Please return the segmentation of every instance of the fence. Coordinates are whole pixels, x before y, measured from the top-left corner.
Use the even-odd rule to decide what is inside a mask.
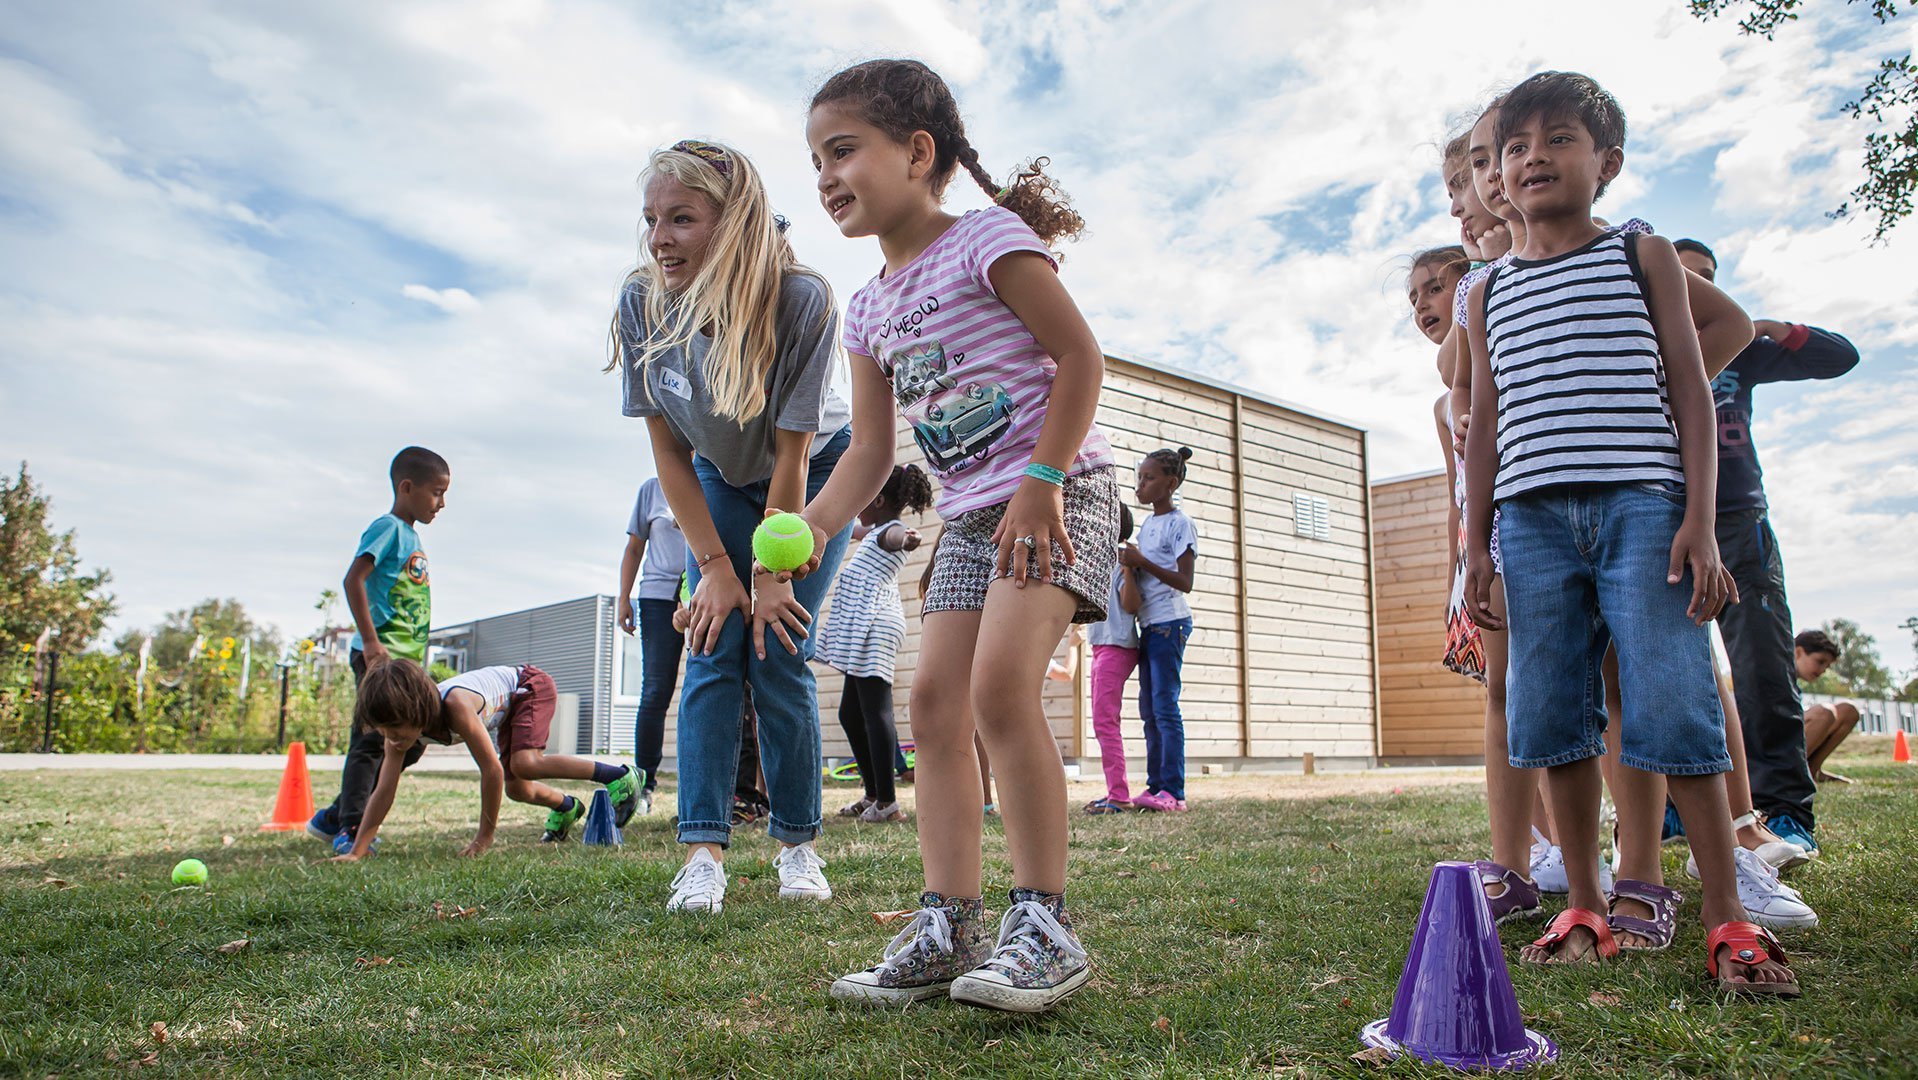
[[[1886,735],[1896,730],[1903,730],[1909,735],[1918,735],[1918,703],[1888,699],[1876,699],[1807,693],[1802,695],[1804,705],[1808,708],[1813,705],[1824,705],[1829,707],[1841,702],[1850,703],[1859,709],[1860,717],[1855,734]]]

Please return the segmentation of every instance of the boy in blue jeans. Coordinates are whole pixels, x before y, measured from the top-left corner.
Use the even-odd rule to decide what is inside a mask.
[[[419,446],[408,446],[395,456],[388,471],[394,497],[390,511],[365,528],[343,582],[343,591],[357,630],[351,642],[350,665],[358,685],[369,671],[397,658],[425,664],[430,621],[431,593],[427,558],[415,527],[432,522],[444,507],[451,468],[440,455]],[[316,813],[307,825],[308,833],[332,843],[337,853],[349,851],[379,772],[385,741],[379,732],[362,726],[356,709],[353,734],[342,773],[341,789],[333,803]],[[424,750],[418,744],[409,751],[404,764],[411,765]]]
[[[1601,664],[1608,643],[1616,645],[1623,702],[1620,763],[1664,775],[1699,865],[1709,973],[1724,991],[1796,996],[1800,989],[1774,936],[1747,919],[1737,892],[1724,780],[1729,764],[1705,624],[1736,596],[1719,556],[1713,525],[1717,459],[1712,401],[1682,268],[1670,241],[1600,227],[1591,206],[1622,168],[1625,119],[1613,97],[1584,75],[1544,71],[1515,87],[1499,110],[1494,138],[1500,182],[1527,225],[1526,242],[1510,263],[1472,287],[1468,300],[1474,416],[1497,418],[1471,426],[1467,441],[1468,490],[1493,492],[1493,498],[1469,502],[1468,603],[1474,622],[1491,629],[1509,623],[1508,744],[1513,767],[1548,769],[1548,796],[1564,847],[1570,904],[1520,956],[1533,963],[1591,962],[1618,952],[1598,881],[1599,758],[1605,751]],[[1493,505],[1499,507],[1507,620],[1491,609]],[[1652,927],[1618,926],[1641,937]]]

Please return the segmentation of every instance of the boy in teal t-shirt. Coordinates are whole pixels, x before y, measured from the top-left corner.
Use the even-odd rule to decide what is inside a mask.
[[[342,586],[356,629],[351,645],[350,662],[357,684],[369,670],[396,658],[425,663],[431,606],[427,557],[415,526],[431,523],[444,507],[451,469],[440,454],[412,445],[394,457],[389,472],[393,493],[392,509],[365,528]],[[385,744],[379,732],[356,725],[343,769],[340,793],[332,804],[316,813],[307,825],[309,834],[331,841],[337,850],[349,850],[376,779]],[[418,744],[408,753],[405,764],[412,764],[424,748]]]

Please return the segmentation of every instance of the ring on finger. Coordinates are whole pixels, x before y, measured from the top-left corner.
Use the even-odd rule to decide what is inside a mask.
[[[1036,536],[1029,534],[1024,536],[1017,538],[1016,542],[1024,545],[1029,549],[1036,549]]]

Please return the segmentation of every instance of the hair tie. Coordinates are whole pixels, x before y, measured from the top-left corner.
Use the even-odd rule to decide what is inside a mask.
[[[1002,203],[1005,198],[1013,191],[1012,187],[1008,186],[999,188],[992,198],[995,204]]]
[[[790,221],[782,215],[775,213],[773,219],[775,226],[777,232],[782,235],[787,232],[791,225]]]
[[[709,163],[727,181],[732,178],[733,163],[729,152],[723,147],[717,144],[696,140],[686,139],[673,144],[671,151],[695,156]]]

